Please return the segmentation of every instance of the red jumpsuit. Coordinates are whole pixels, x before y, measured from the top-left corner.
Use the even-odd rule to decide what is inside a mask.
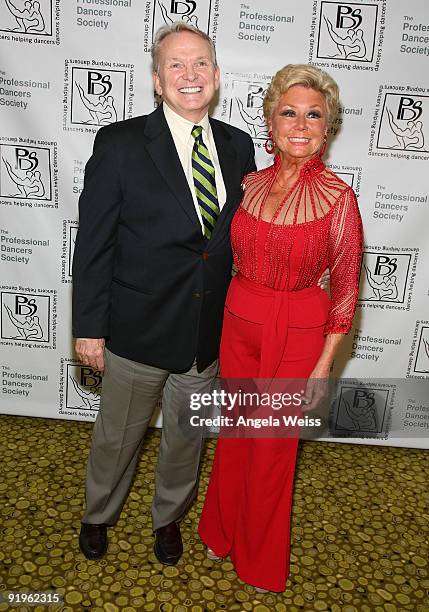
[[[302,167],[298,180],[280,204],[271,222],[262,221],[263,206],[280,166],[277,156],[272,167],[248,175],[244,181],[245,195],[232,223],[231,238],[237,274],[232,280],[226,301],[220,355],[221,378],[308,378],[321,353],[326,333],[347,333],[350,329],[356,305],[362,245],[362,226],[355,195],[351,188],[325,166],[319,157],[312,158]],[[247,583],[273,591],[284,591],[289,572],[290,520],[295,463],[298,436],[291,438],[262,438],[229,439],[219,437],[206,499],[199,526],[199,534],[208,547],[221,557],[229,555],[240,578]],[[325,267],[330,269],[331,298],[316,284]]]

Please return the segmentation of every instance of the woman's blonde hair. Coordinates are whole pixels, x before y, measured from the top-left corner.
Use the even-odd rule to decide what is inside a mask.
[[[265,119],[268,123],[281,96],[292,86],[299,85],[313,89],[321,93],[325,100],[328,116],[328,125],[332,123],[338,111],[339,101],[339,89],[337,84],[332,77],[325,72],[314,66],[306,64],[288,64],[276,73],[271,82],[264,98],[263,107]]]

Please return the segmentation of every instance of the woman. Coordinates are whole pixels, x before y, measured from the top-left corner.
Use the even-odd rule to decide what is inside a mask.
[[[338,87],[329,75],[311,65],[288,65],[274,76],[264,100],[264,112],[272,145],[269,150],[276,153],[273,166],[246,176],[244,183],[244,197],[232,223],[232,246],[238,274],[232,280],[226,301],[220,357],[222,378],[308,378],[304,403],[316,405],[321,385],[316,385],[317,378],[326,380],[342,337],[350,330],[357,299],[362,240],[361,221],[354,191],[323,164],[322,156],[326,146],[328,129],[339,105]],[[263,591],[284,591],[289,571],[290,524],[292,491],[298,436],[285,438],[229,439],[219,438],[211,477],[199,528],[200,537],[207,544],[209,558],[230,556],[241,579]],[[315,283],[327,265],[331,276],[331,298]]]

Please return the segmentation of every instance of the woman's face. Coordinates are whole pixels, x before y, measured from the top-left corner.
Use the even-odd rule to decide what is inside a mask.
[[[281,158],[285,156],[300,159],[304,161],[311,158],[320,149],[327,131],[328,117],[325,99],[321,93],[313,89],[300,85],[296,85],[291,87],[281,96],[269,122],[269,128],[272,132],[272,137],[280,152]]]

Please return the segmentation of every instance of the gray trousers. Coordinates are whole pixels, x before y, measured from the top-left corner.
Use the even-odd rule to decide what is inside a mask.
[[[137,466],[142,441],[161,394],[163,427],[155,478],[155,494],[152,507],[153,530],[155,530],[176,520],[180,520],[197,494],[198,476],[203,434],[201,428],[189,428],[190,409],[189,399],[190,393],[206,393],[213,389],[218,367],[217,361],[201,373],[197,372],[195,363],[189,371],[183,374],[177,374],[117,356],[105,349],[105,372],[103,382],[100,410],[94,425],[91,448],[87,466],[86,497],[86,510],[82,520],[85,523],[114,525],[117,521],[126,498]]]

